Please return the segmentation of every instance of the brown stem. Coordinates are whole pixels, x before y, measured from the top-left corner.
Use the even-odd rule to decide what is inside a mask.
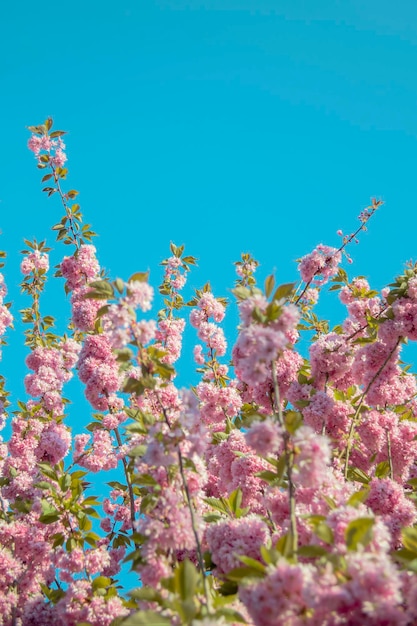
[[[389,475],[391,480],[394,480],[393,462],[392,458],[391,445],[391,439],[389,430],[388,429],[386,430],[387,438],[388,457],[389,463]]]
[[[294,452],[290,444],[290,434],[285,428],[281,405],[279,387],[275,370],[274,363],[271,364],[274,392],[274,408],[277,415],[279,423],[284,430],[284,452],[287,472],[290,512],[290,527],[291,549],[292,555],[296,557],[298,548],[298,534],[296,520],[296,510],[295,487],[292,477],[292,473],[294,462]]]
[[[127,462],[125,456],[122,457],[122,462],[129,493],[130,505],[130,514],[132,526],[133,533],[135,529],[135,514],[136,514],[134,502],[134,496],[132,483]],[[117,442],[120,448],[123,446],[122,441],[120,436],[119,429],[116,427],[114,430]]]
[[[182,455],[180,448],[178,445],[177,453],[180,472],[188,508],[190,513],[192,528],[196,544],[197,557],[202,577],[204,593],[208,612],[210,615],[210,600],[205,573],[205,569],[202,549],[200,540],[198,534],[194,510],[185,474]],[[166,423],[171,430],[171,427],[165,407],[162,404],[158,394],[157,393],[158,400]]]
[[[77,234],[74,226],[74,222],[71,213],[70,209],[67,203],[65,195],[62,190],[60,184],[58,175],[57,175],[55,167],[51,164],[50,166],[53,174],[55,184],[60,197],[66,214],[70,224],[70,228],[73,239],[74,244],[78,250],[80,245],[77,239]]]

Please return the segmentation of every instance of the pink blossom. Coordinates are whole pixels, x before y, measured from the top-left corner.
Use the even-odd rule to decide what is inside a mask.
[[[40,270],[44,272],[47,272],[49,268],[49,259],[47,253],[42,253],[38,249],[23,258],[20,268],[22,273],[25,275],[28,275],[36,270]]]
[[[249,429],[245,434],[245,438],[248,445],[261,455],[266,456],[278,453],[281,449],[283,445],[283,430],[276,421],[274,421],[270,418],[266,418],[264,421],[252,423]]]
[[[167,350],[167,353],[162,360],[169,363],[173,363],[180,357],[182,345],[182,336],[185,326],[185,319],[167,318],[159,321],[157,330],[155,334],[156,340],[161,343],[163,349]]]
[[[145,321],[147,320],[142,320],[135,323],[134,328],[135,335],[140,343],[144,345],[150,342],[155,338],[157,326],[154,320]]]
[[[203,347],[200,345],[196,345],[193,350],[194,358],[197,364],[201,365],[204,364],[205,360],[203,354],[202,355]]]
[[[199,328],[198,335],[199,339],[205,342],[209,348],[215,350],[218,356],[223,356],[226,352],[227,345],[223,330],[219,327],[213,323],[207,322],[202,322]]]
[[[35,135],[32,135],[28,141],[28,148],[37,156],[42,149],[42,138]]]
[[[219,302],[210,292],[203,293],[198,302],[198,306],[204,313],[206,317],[206,322],[209,317],[213,317],[214,321],[218,323],[222,321],[224,317],[225,313],[225,309],[224,305]]]
[[[270,566],[266,577],[258,582],[252,582],[239,588],[239,597],[247,609],[256,626],[301,626],[300,616],[315,605],[315,600],[311,591],[314,586],[316,572],[312,565],[306,564],[291,564],[282,557],[274,567]]]
[[[55,151],[55,155],[52,157],[51,162],[54,166],[59,167],[63,167],[63,166],[67,160],[67,157],[64,151],[60,148],[59,148]]]
[[[252,315],[256,308],[260,310],[261,312],[265,312],[266,308],[268,304],[268,301],[263,294],[257,294],[247,298],[239,304],[239,312],[240,318],[245,326],[248,326],[254,321]]]
[[[125,300],[128,305],[134,308],[138,307],[143,311],[150,311],[154,293],[153,289],[147,282],[139,281],[132,281],[127,284],[127,290],[128,294]]]
[[[233,356],[236,373],[240,379],[250,385],[255,385],[264,381],[268,378],[270,370],[269,369],[270,364],[276,359],[286,346],[287,340],[283,332],[274,330],[273,328],[251,324],[240,332],[238,339],[233,349]]]
[[[205,424],[210,425],[218,424],[222,426],[226,419],[235,417],[238,413],[242,405],[242,401],[236,389],[232,387],[219,387],[214,384],[206,382],[202,382],[197,386],[196,391],[197,395],[200,400],[200,407],[201,417]]]
[[[400,532],[402,527],[411,526],[417,521],[417,512],[413,503],[405,495],[402,486],[398,483],[388,478],[384,479],[379,479],[375,478],[369,483],[370,491],[366,501],[367,506],[369,506],[375,514],[381,515],[383,520],[390,530],[394,548],[397,544],[400,538]]]
[[[81,466],[93,472],[97,472],[101,470],[108,470],[117,467],[117,461],[113,447],[111,436],[107,430],[94,430],[92,446],[83,456],[78,456],[77,462]],[[85,445],[83,440],[78,439],[78,446]],[[83,454],[85,450],[79,447],[79,451]]]
[[[309,426],[302,426],[296,432],[294,436],[295,458],[296,465],[293,472],[294,480],[305,486],[319,487],[326,477],[330,463],[331,455],[331,449],[327,437],[316,434]]]
[[[218,522],[209,526],[206,531],[206,538],[211,555],[212,560],[216,566],[216,575],[227,574],[230,570],[243,565],[238,556],[247,556],[261,561],[260,546],[265,545],[269,537],[269,531],[267,525],[258,517],[254,515],[250,515],[239,519]]]
[[[88,286],[74,290],[71,298],[72,310],[72,319],[76,328],[83,331],[91,331],[94,329],[94,325],[97,318],[97,311],[104,305],[103,301],[90,298],[85,298],[85,294],[89,293],[91,290]]]
[[[303,281],[308,283],[314,279],[315,285],[323,285],[333,276],[337,273],[338,267],[341,261],[341,253],[337,249],[321,244],[319,244],[313,252],[303,257],[298,267]]]
[[[92,245],[81,245],[79,249],[74,256],[68,257],[64,257],[60,267],[62,274],[67,280],[67,286],[69,291],[86,285],[90,281],[94,279],[98,276],[100,269],[96,256],[96,248]]]
[[[339,335],[335,333],[330,333],[326,335],[321,335],[310,347],[310,353],[311,369],[317,388],[322,389],[325,383],[329,381],[333,382],[337,385],[338,380],[342,379],[350,370],[353,362],[354,349],[344,335]]]

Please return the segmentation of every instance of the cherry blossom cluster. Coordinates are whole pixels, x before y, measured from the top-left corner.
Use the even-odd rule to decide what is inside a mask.
[[[64,410],[62,399],[62,390],[64,385],[72,376],[72,369],[78,360],[78,354],[80,350],[80,345],[73,340],[69,339],[56,348],[38,347],[31,352],[26,359],[26,365],[35,373],[26,375],[24,381],[26,392],[31,396],[35,398],[42,398],[42,403],[44,408],[52,413],[56,416],[63,414]]]
[[[126,295],[119,298],[117,302],[107,306],[102,318],[103,329],[113,349],[121,349],[127,346],[132,340],[136,340],[141,344],[147,344],[155,338],[156,326],[154,320],[146,320],[136,321],[135,309],[139,308],[143,311],[150,310],[153,297],[153,288],[145,281],[132,280],[124,284],[126,291]]]
[[[39,135],[32,135],[28,142],[28,147],[35,155],[37,157],[38,163],[42,165],[45,161],[42,157],[44,152],[48,157],[49,161],[53,167],[63,167],[67,160],[67,156],[65,152],[65,144],[60,136],[54,139],[47,135],[37,136]]]
[[[298,267],[302,280],[306,283],[314,282],[314,284],[320,286],[325,284],[332,277],[336,274],[339,265],[341,261],[342,256],[340,251],[327,245],[319,244],[314,251],[303,257],[300,262]]]
[[[85,394],[92,407],[101,411],[105,411],[112,407],[118,406],[116,391],[118,391],[120,384],[120,378],[118,364],[112,350],[110,342],[105,334],[91,335],[86,336],[83,346],[79,355],[78,366],[78,375],[81,381],[86,384]]]
[[[75,327],[82,331],[89,331],[93,330],[98,311],[104,303],[101,301],[86,297],[92,291],[88,284],[94,280],[99,278],[100,267],[96,258],[96,248],[92,245],[81,245],[79,249],[71,256],[64,257],[60,267],[61,274],[66,280],[66,288],[67,292],[71,292],[72,318]]]
[[[41,253],[38,249],[24,257],[21,263],[20,269],[23,275],[27,275],[39,270],[46,272],[49,270],[49,258],[47,254]]]

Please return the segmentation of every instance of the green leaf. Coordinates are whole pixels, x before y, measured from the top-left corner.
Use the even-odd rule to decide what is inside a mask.
[[[324,556],[328,554],[328,551],[324,547],[316,545],[306,545],[298,547],[298,555],[304,557],[308,558],[312,558]]]
[[[334,537],[332,529],[324,522],[320,522],[314,527],[314,531],[317,537],[318,537],[327,544],[332,545],[334,542]]]
[[[264,574],[259,571],[259,569],[247,566],[243,566],[245,567],[240,567],[232,569],[227,575],[227,579],[238,582],[246,578],[263,578]]]
[[[52,490],[56,491],[56,488],[50,483],[46,481],[42,481],[35,483],[34,487],[36,487],[43,490]]]
[[[121,626],[171,626],[171,619],[164,617],[153,611],[140,611],[128,617],[128,618],[121,623]]]
[[[390,472],[390,466],[389,461],[381,461],[376,467],[375,472],[375,476],[378,478],[385,478],[389,476]]]
[[[114,296],[114,289],[112,285],[107,281],[103,280],[98,280],[90,283],[89,282],[89,287],[91,287],[96,291],[104,294],[108,294],[110,296]]]
[[[336,502],[329,496],[322,495],[323,499],[328,505],[331,510],[337,508]]]
[[[417,554],[417,528],[413,527],[406,527],[408,528],[403,528],[401,532],[403,545],[406,549],[415,554]]]
[[[266,278],[264,288],[266,297],[269,298],[275,285],[275,279],[273,273]]]
[[[285,557],[289,557],[292,552],[292,538],[290,533],[285,533],[287,534],[282,535],[275,545],[275,548],[278,553]]]
[[[54,131],[50,134],[50,138],[54,138],[62,136],[66,134],[66,131],[62,131],[56,130],[58,131]]]
[[[190,600],[194,597],[197,585],[199,579],[199,575],[195,566],[189,559],[184,559],[175,570],[174,575],[174,581],[175,587],[181,598],[184,601]]]
[[[257,570],[261,573],[265,575],[266,573],[266,569],[264,565],[255,559],[251,557],[245,556],[238,556],[239,560],[246,565],[246,566],[251,567]]]
[[[246,619],[236,610],[229,607],[222,607],[216,610],[216,617],[224,617],[228,623],[236,623],[247,624]]]
[[[292,294],[295,284],[296,283],[287,283],[279,286],[276,290],[274,294],[272,299],[273,301],[278,300],[280,300],[286,298]]]
[[[149,278],[149,272],[136,272],[130,277],[128,281],[129,283],[134,282],[147,282]]]
[[[112,582],[111,578],[110,578],[103,576],[99,576],[93,580],[92,585],[93,590],[96,590],[102,588],[106,588],[110,586]]]
[[[210,505],[214,509],[226,514],[228,513],[228,508],[222,500],[214,497],[207,497],[209,498],[204,498],[204,502]]]
[[[244,300],[248,298],[251,294],[251,290],[247,288],[239,285],[240,286],[238,286],[232,290],[232,292],[236,297],[239,300]]]
[[[58,477],[56,473],[51,466],[47,463],[38,463],[38,467],[44,475],[53,480],[57,482],[58,482]]]
[[[119,293],[122,294],[124,289],[124,282],[122,279],[118,278],[115,279],[114,284]]]
[[[271,484],[277,481],[278,477],[277,473],[269,470],[265,470],[255,473],[255,476],[260,478],[269,484]]]
[[[303,421],[303,417],[301,413],[296,411],[289,410],[285,413],[284,418],[285,425],[286,429],[290,434],[294,434],[298,428],[302,425]]]
[[[280,553],[274,548],[268,548],[265,546],[263,544],[260,548],[260,550],[262,558],[267,565],[275,565],[278,561],[280,557]]]
[[[349,498],[346,504],[350,506],[355,507],[364,502],[367,498],[369,494],[370,489],[369,486],[365,486],[364,488],[352,494]]]
[[[240,506],[242,502],[242,492],[240,488],[238,488],[231,493],[228,500],[230,505],[231,510],[235,513],[240,509]]]
[[[345,531],[346,544],[349,550],[356,550],[359,544],[366,547],[372,539],[373,534],[372,530],[374,523],[374,518],[358,518],[349,523]]]
[[[370,481],[370,477],[362,470],[358,468],[354,467],[355,468],[349,468],[348,471],[348,479],[352,481],[360,482],[364,484],[368,484]]]

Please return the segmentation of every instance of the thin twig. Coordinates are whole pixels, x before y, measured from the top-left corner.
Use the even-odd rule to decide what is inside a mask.
[[[279,423],[284,430],[284,452],[287,472],[290,512],[290,527],[291,549],[292,555],[296,556],[298,548],[298,534],[296,520],[296,511],[295,486],[292,477],[292,472],[294,461],[294,452],[290,445],[290,434],[285,428],[281,405],[279,387],[273,362],[271,365],[274,390],[274,404]]]

